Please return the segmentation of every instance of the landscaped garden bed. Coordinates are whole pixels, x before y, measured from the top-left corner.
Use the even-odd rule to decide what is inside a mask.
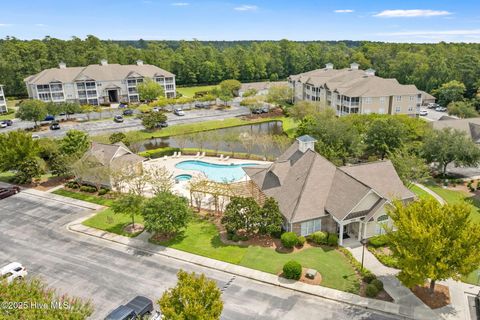
[[[95,193],[81,191],[79,188],[74,189],[66,187],[65,188],[59,189],[52,192],[54,194],[55,194],[75,199],[93,203],[106,206],[111,206],[115,198],[112,194],[108,193],[101,195],[97,192],[93,192]]]
[[[422,286],[416,286],[410,290],[418,297],[418,298],[432,309],[440,308],[450,304],[450,297],[449,288],[445,286],[438,284],[435,285],[435,289],[433,294],[431,294],[429,288],[429,284],[426,284]]]
[[[125,215],[119,214],[115,214],[110,208],[106,208],[90,218],[84,221],[83,225],[94,228],[110,232],[121,235],[130,237],[134,237],[140,234],[143,230],[143,218],[140,214],[135,216],[135,230],[131,230],[131,223],[132,221],[130,217]]]

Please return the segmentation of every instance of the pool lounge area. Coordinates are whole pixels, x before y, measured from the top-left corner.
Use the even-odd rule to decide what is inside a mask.
[[[242,181],[249,179],[241,167],[264,165],[268,165],[272,162],[243,159],[236,159],[232,158],[228,159],[217,157],[205,157],[199,158],[192,155],[183,155],[178,157],[157,158],[144,162],[144,168],[163,166],[171,173],[175,182],[174,188],[174,192],[180,195],[189,197],[188,182],[192,179],[198,177],[207,179],[218,182],[226,182],[228,183]]]

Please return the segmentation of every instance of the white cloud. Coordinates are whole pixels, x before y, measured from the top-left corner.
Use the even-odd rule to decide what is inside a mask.
[[[237,11],[255,11],[259,8],[255,5],[242,5],[238,7],[233,8]]]
[[[189,6],[189,3],[185,2],[176,2],[171,4],[173,6]]]
[[[351,9],[337,9],[339,10],[334,10],[335,13],[352,13],[355,11]]]
[[[7,27],[12,26],[12,24],[8,24],[0,23],[0,27]]]
[[[451,15],[452,13],[448,11],[442,10],[428,10],[414,9],[412,10],[385,10],[381,12],[374,15],[375,17],[390,18],[402,18],[407,17],[405,18],[416,17],[423,17],[442,16]]]
[[[391,36],[402,36],[425,37],[430,37],[453,36],[480,36],[480,29],[459,29],[455,30],[431,31],[423,31],[419,30],[415,31],[390,32],[386,33],[379,33],[376,35]]]

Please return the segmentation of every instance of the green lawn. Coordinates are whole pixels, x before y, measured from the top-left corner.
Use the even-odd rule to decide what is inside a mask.
[[[109,207],[94,216],[84,221],[83,225],[106,231],[130,237],[138,236],[138,233],[134,234],[126,233],[123,230],[126,225],[131,224],[132,220],[130,216],[121,214],[115,214]],[[135,223],[143,223],[143,217],[138,215],[135,218]]]
[[[63,196],[73,198],[78,200],[82,200],[88,202],[94,203],[100,205],[109,206],[113,203],[113,199],[104,198],[104,197],[93,194],[82,193],[78,192],[71,191],[64,189],[59,189],[52,192],[52,193]]]
[[[13,111],[12,113],[0,114],[0,120],[11,120],[15,118],[15,114]]]
[[[13,171],[8,171],[4,172],[0,172],[0,181],[7,183],[10,183],[12,180],[15,174]]]
[[[250,120],[245,120],[238,118],[230,118],[222,120],[214,120],[195,123],[173,125],[163,129],[151,132],[145,131],[130,131],[125,133],[130,142],[146,140],[146,139],[163,137],[179,135],[211,130],[260,123],[274,121],[290,121],[289,124],[288,129],[292,130],[294,126],[293,122],[289,118],[283,117],[274,117],[270,118],[262,118]],[[105,143],[109,143],[108,137],[111,135],[106,135],[93,136],[92,140]]]
[[[210,91],[217,87],[216,85],[209,85],[205,86],[201,86],[183,87],[178,87],[175,89],[185,97],[189,97],[193,98],[196,92],[203,91]]]
[[[432,196],[427,192],[415,185],[411,185],[409,188],[412,192],[416,194],[420,199],[436,199]]]
[[[235,245],[227,245],[222,243],[215,225],[207,221],[195,219],[186,229],[182,234],[171,240],[159,244],[180,250],[231,263],[274,274],[278,274],[282,269],[284,264],[289,260],[294,259],[301,263],[303,267],[313,268],[319,271],[323,278],[322,285],[328,287],[351,292],[358,293],[358,286],[359,280],[353,268],[343,254],[336,250],[329,248],[322,248],[318,247],[306,249],[296,253],[284,254],[286,253],[279,253],[272,249],[255,246],[251,246],[247,247]]]

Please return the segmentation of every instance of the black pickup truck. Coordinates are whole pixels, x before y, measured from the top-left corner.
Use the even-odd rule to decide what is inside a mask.
[[[141,296],[137,296],[125,305],[121,305],[111,312],[106,316],[105,320],[125,320],[142,319],[146,315],[152,313],[153,309],[153,302],[149,299],[145,297]]]
[[[4,188],[0,188],[0,199],[3,199],[18,193],[20,192],[20,188],[16,186],[12,187]]]

